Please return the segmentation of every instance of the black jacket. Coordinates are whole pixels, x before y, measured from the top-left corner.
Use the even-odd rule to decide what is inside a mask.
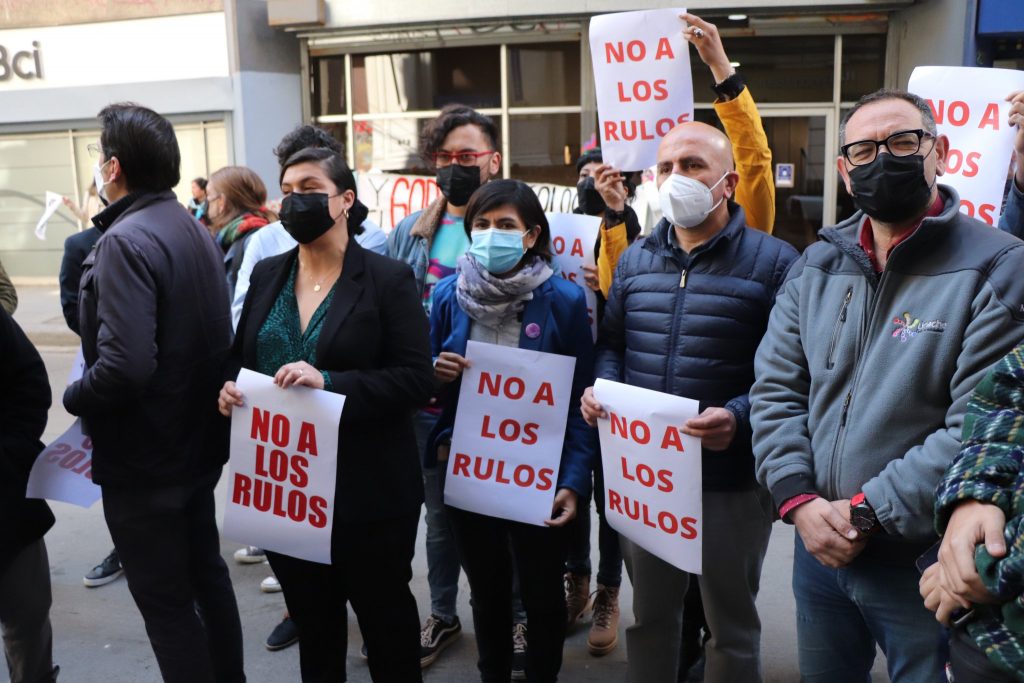
[[[64,241],[64,252],[59,274],[60,300],[64,317],[69,328],[77,334],[81,333],[79,329],[78,307],[79,289],[84,261],[98,240],[101,234],[97,227],[91,227],[83,231],[72,234]]]
[[[45,366],[37,351],[11,317],[0,307],[0,388],[0,469],[0,577],[20,550],[44,535],[55,521],[45,500],[25,499],[25,489],[33,463],[44,446],[39,440],[44,430],[51,401],[51,392]]]
[[[407,264],[365,250],[350,239],[335,293],[325,318],[316,349],[317,368],[328,372],[335,392],[347,396],[340,422],[335,521],[344,523],[389,518],[417,511],[423,499],[422,477],[412,424],[413,413],[428,402],[434,389],[428,326],[412,271]],[[257,336],[288,277],[298,252],[298,248],[262,261],[255,267],[237,330],[227,377],[234,378],[241,367],[257,370]]]
[[[730,202],[730,221],[719,233],[687,254],[672,243],[669,223],[663,219],[650,235],[629,247],[619,260],[602,322],[597,352],[596,377],[698,400],[701,410],[714,406],[729,408],[736,418],[737,430],[731,444],[722,452],[703,451],[703,486],[706,491],[744,490],[756,487],[751,441],[749,390],[754,381],[754,355],[767,327],[770,312],[789,266],[799,256],[793,247],[762,232],[746,227],[743,209]]]
[[[104,234],[86,259],[81,280],[79,314],[86,373],[64,392],[64,405],[71,414],[82,416],[84,429],[93,439],[93,480],[102,486],[159,486],[192,481],[196,475],[220,467],[225,462],[227,435],[216,413],[216,399],[231,339],[231,320],[220,253],[206,230],[187,213],[170,191],[134,194],[120,199],[93,220]]]

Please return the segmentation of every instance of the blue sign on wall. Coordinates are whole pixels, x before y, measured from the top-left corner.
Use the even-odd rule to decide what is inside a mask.
[[[978,36],[1011,35],[1017,34],[1024,37],[1024,0],[979,0],[977,32]]]

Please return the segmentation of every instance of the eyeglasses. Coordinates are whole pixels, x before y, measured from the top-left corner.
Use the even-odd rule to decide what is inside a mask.
[[[432,155],[432,159],[436,167],[441,168],[449,166],[454,162],[461,166],[471,166],[476,165],[478,158],[483,156],[494,155],[495,150],[480,152],[473,152],[465,151],[453,153],[445,152],[437,152]]]
[[[91,143],[87,145],[87,151],[90,157],[96,159],[101,155],[102,151],[100,145],[97,143]]]
[[[881,141],[871,140],[864,140],[846,144],[841,147],[842,154],[849,163],[854,166],[866,165],[874,161],[877,156],[879,148],[885,146],[889,153],[897,157],[903,157],[912,155],[918,152],[924,139],[929,138],[935,139],[935,135],[921,129],[916,129],[896,132]]]

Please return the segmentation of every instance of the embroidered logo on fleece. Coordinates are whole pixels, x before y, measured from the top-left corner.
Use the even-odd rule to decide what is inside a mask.
[[[924,332],[941,332],[945,330],[947,324],[945,321],[937,320],[922,322],[917,318],[913,318],[909,312],[904,312],[902,318],[897,317],[893,319],[893,323],[896,327],[892,334],[893,337],[898,337],[900,342],[904,343],[918,334]]]

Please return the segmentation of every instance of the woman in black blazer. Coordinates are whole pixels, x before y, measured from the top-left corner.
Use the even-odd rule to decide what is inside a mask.
[[[420,681],[418,614],[409,585],[420,506],[423,499],[422,481],[412,424],[413,411],[428,402],[434,387],[428,330],[411,269],[406,264],[363,250],[350,235],[347,216],[355,197],[355,180],[340,155],[325,149],[305,149],[292,156],[282,168],[282,224],[300,244],[295,250],[262,261],[254,269],[232,351],[229,377],[242,367],[273,376],[279,386],[305,385],[346,395],[339,427],[339,447],[331,566],[267,552],[272,567],[281,584],[289,611],[299,631],[301,673],[303,683],[345,681],[346,602],[353,604],[369,654],[369,667],[373,681]],[[230,380],[220,392],[220,410],[226,415],[245,399]]]

